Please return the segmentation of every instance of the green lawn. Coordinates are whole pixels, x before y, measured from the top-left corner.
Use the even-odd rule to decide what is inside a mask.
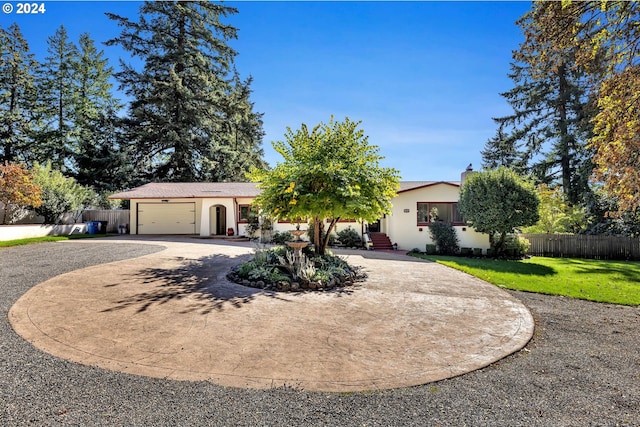
[[[628,305],[640,305],[640,262],[535,257],[520,261],[512,261],[477,258],[414,255],[421,258],[428,259],[460,270],[503,288],[555,295],[560,295],[599,302]]]
[[[55,241],[76,239],[93,238],[98,238],[102,237],[113,236],[117,234],[95,234],[91,235],[87,234],[73,234],[75,235],[63,236],[50,236],[31,238],[20,239],[14,240],[4,241],[0,241],[0,247],[7,247],[23,245],[34,243],[47,242],[51,242]]]

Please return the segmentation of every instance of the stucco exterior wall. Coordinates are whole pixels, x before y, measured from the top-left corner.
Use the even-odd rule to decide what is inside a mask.
[[[425,245],[432,242],[427,225],[418,225],[418,210],[417,203],[422,202],[440,203],[445,202],[457,202],[459,198],[459,186],[446,183],[440,183],[400,193],[392,201],[392,213],[381,221],[381,231],[387,233],[391,241],[398,244],[399,249],[409,250],[415,248],[425,251]],[[476,232],[472,227],[464,226],[455,226],[461,247],[482,248],[486,250],[489,246],[489,240],[488,235]]]

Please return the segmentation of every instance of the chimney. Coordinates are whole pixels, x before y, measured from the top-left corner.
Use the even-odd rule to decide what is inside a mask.
[[[461,179],[460,186],[462,187],[466,179],[469,174],[473,173],[473,168],[471,162],[467,167],[465,171],[461,173]]]

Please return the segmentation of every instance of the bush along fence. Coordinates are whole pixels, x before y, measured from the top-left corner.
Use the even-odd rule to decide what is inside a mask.
[[[529,255],[538,256],[595,259],[640,260],[640,238],[636,238],[621,236],[589,235],[561,234],[523,234],[521,235],[530,241]]]
[[[82,222],[95,221],[107,221],[107,226],[106,233],[119,233],[119,226],[126,226],[128,231],[128,226],[130,215],[130,210],[86,210],[82,212]]]

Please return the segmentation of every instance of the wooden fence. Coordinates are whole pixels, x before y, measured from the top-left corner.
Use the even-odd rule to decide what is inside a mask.
[[[524,234],[521,236],[528,239],[531,245],[528,253],[535,256],[585,258],[592,259],[607,259],[640,260],[640,238],[617,236],[593,235],[558,234]]]
[[[118,225],[128,225],[130,218],[130,210],[85,210],[82,214],[82,222],[91,221],[108,221],[106,233],[118,233]]]

